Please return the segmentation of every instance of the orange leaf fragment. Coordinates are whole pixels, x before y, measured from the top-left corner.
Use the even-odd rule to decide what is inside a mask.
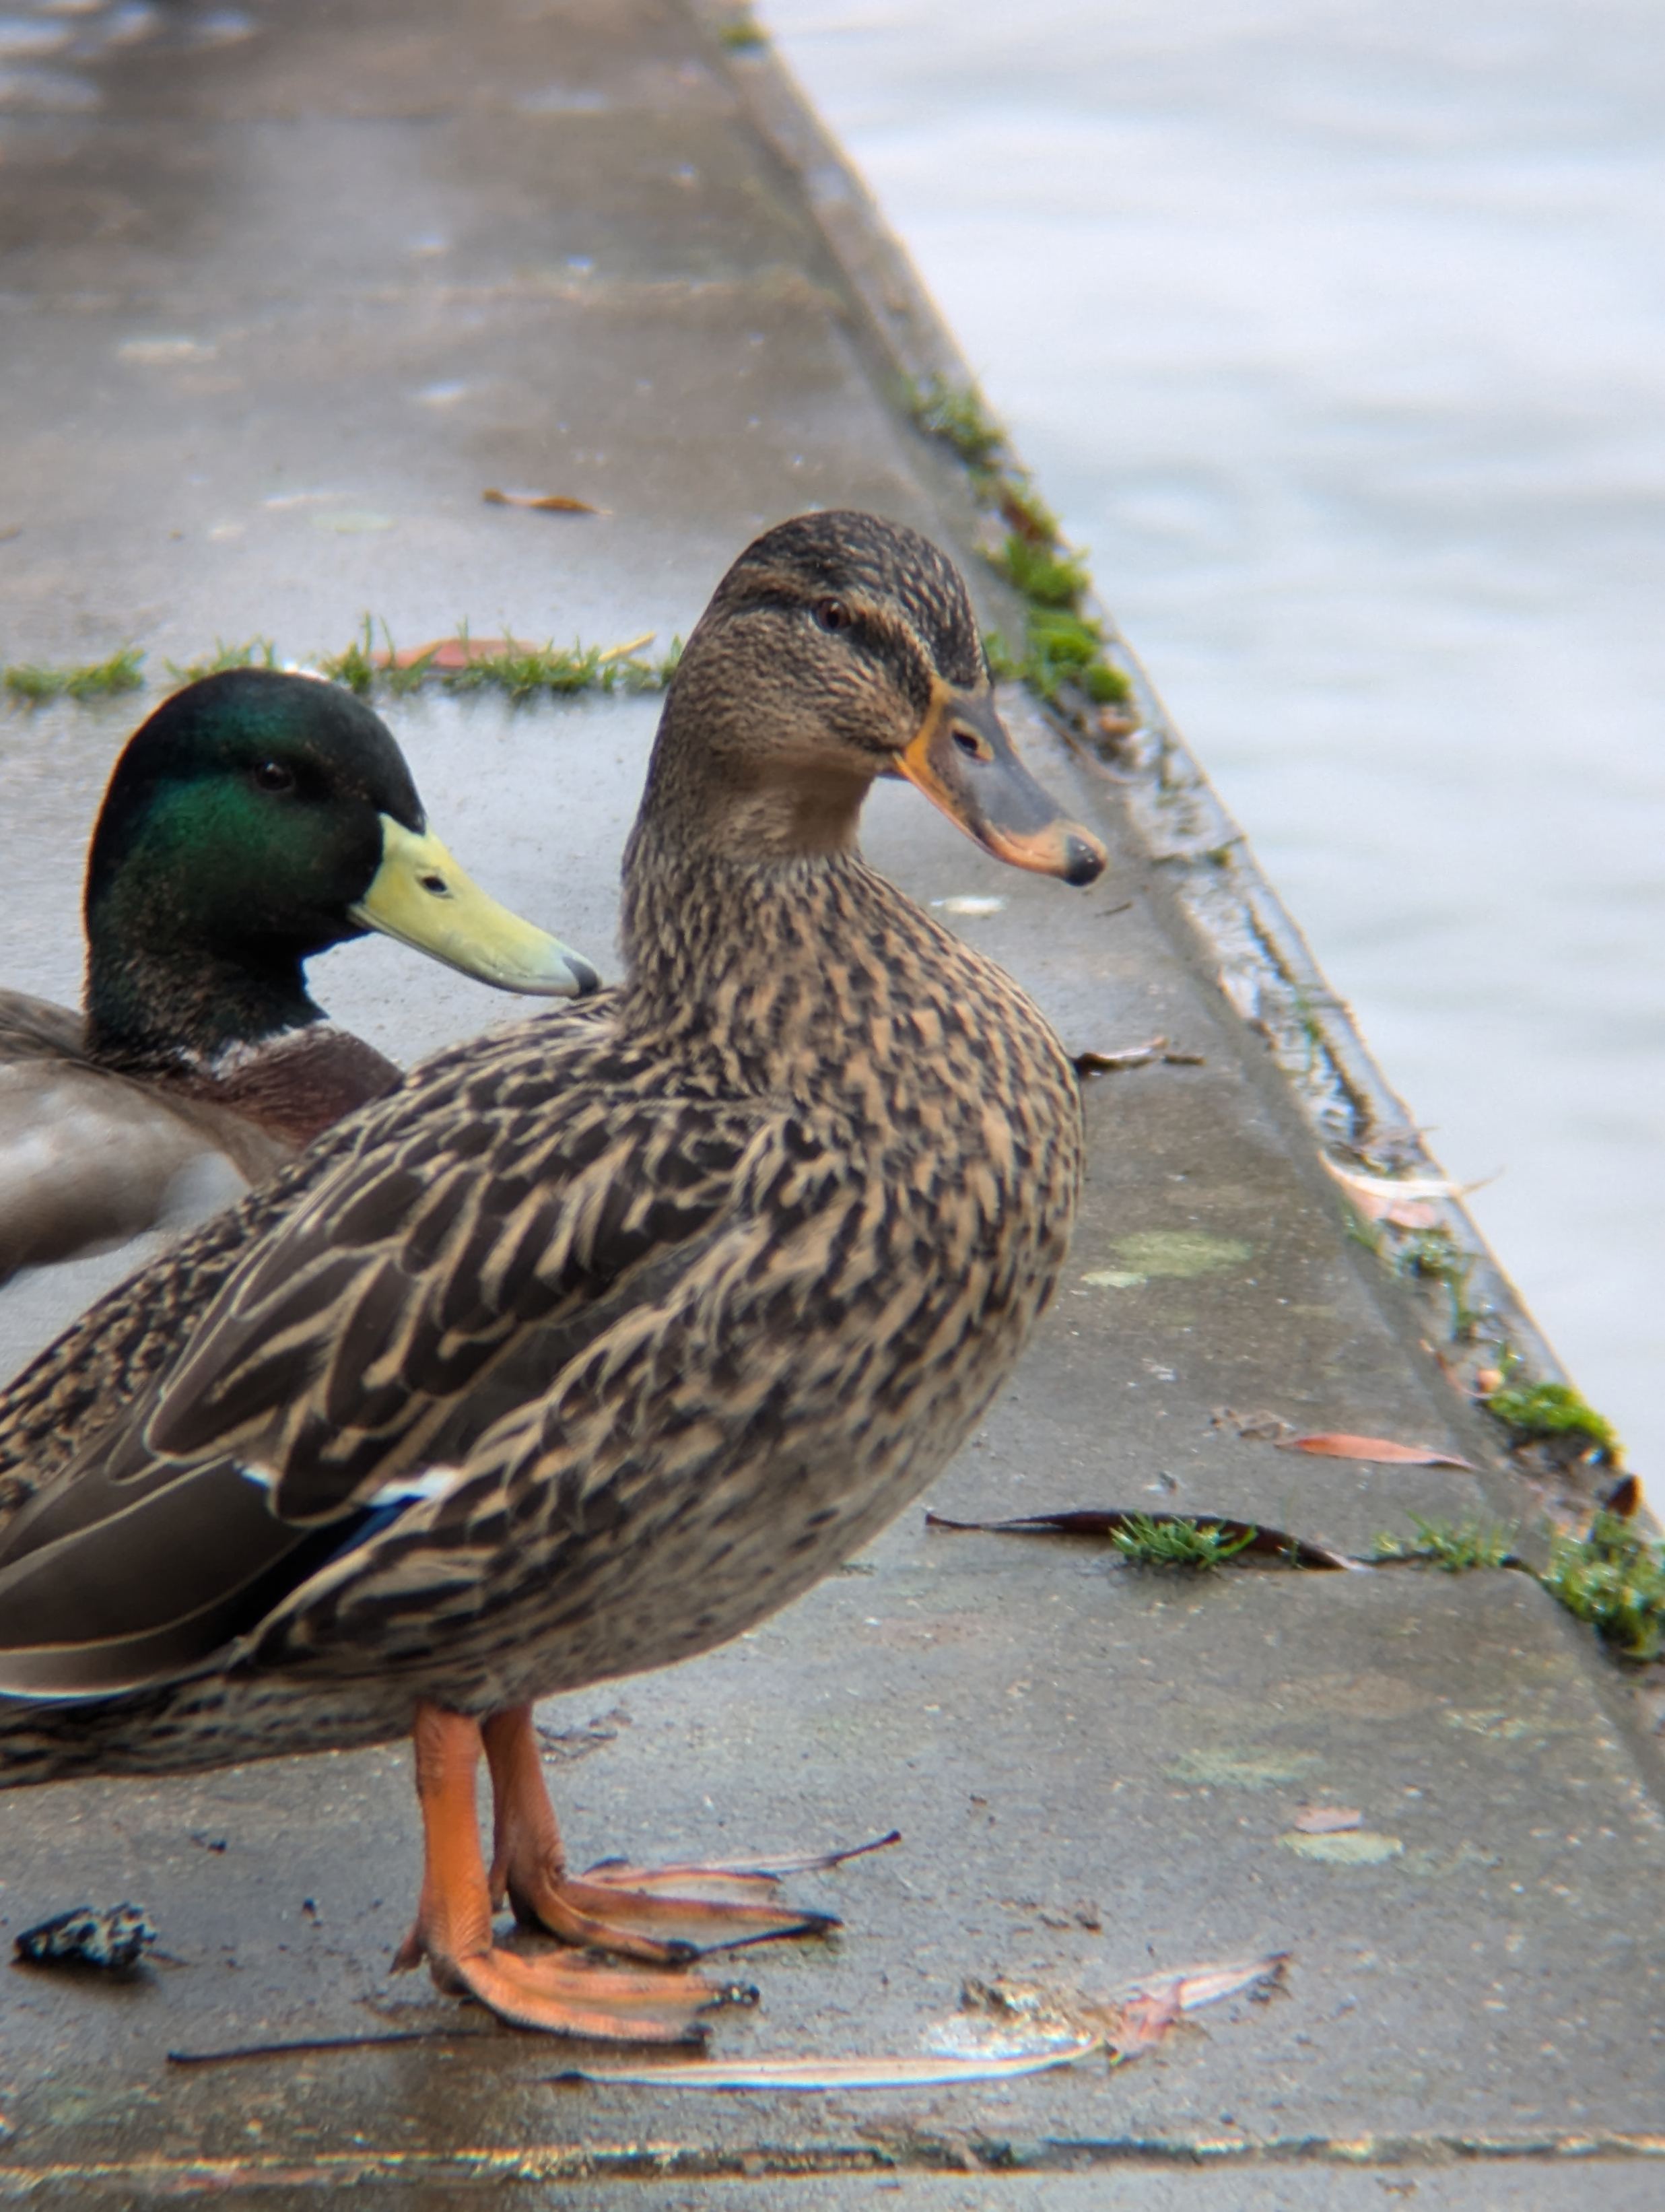
[[[537,511],[596,514],[603,512],[591,504],[565,495],[509,492],[489,487],[481,494],[484,503]]]
[[[509,654],[530,654],[539,649],[512,639],[466,636],[434,641],[422,646],[399,649],[391,658],[386,653],[378,656],[378,664],[404,670],[423,661],[438,672],[460,671],[478,661],[496,659]]]
[[[1296,1814],[1292,1825],[1297,1832],[1310,1835],[1322,1835],[1357,1830],[1362,1826],[1362,1814],[1358,1809],[1330,1806],[1304,1806]]]
[[[1343,1432],[1327,1432],[1280,1439],[1278,1449],[1351,1460],[1408,1465],[1447,1467],[1474,1473],[1471,1463],[1455,1455],[1434,1448]]]

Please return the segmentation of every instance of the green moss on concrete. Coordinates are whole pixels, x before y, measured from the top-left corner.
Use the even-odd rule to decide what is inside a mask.
[[[280,665],[272,640],[258,636],[239,645],[229,646],[216,639],[214,650],[183,665],[166,659],[163,665],[169,677],[182,686],[225,671],[249,667],[276,669]]]
[[[716,35],[720,45],[727,51],[741,53],[760,51],[766,44],[766,34],[749,7],[741,7],[718,27]]]
[[[17,665],[4,668],[3,682],[8,696],[32,708],[66,698],[83,702],[143,689],[143,651],[126,647],[99,662],[65,665]]]
[[[1133,690],[1127,674],[1109,659],[1106,628],[1087,608],[1091,580],[1083,556],[1062,544],[1057,523],[1009,452],[1004,430],[974,387],[958,388],[935,380],[907,386],[908,410],[921,429],[948,447],[967,467],[978,503],[1005,523],[1007,533],[999,552],[989,556],[991,565],[1012,585],[1024,604],[1024,637],[1019,652],[996,632],[984,641],[991,671],[996,680],[1022,680],[1049,707],[1086,721],[1096,708],[1098,735],[1107,733],[1103,710],[1129,704]]]
[[[1450,1574],[1513,1565],[1512,1544],[1516,1532],[1512,1528],[1470,1520],[1456,1524],[1407,1514],[1415,1533],[1412,1539],[1379,1531],[1372,1539],[1372,1557],[1381,1562],[1423,1561]]]
[[[1560,1534],[1553,1540],[1550,1563],[1540,1580],[1569,1611],[1590,1625],[1625,1657],[1644,1662],[1665,1656],[1665,1547],[1644,1534],[1632,1522],[1602,1512],[1583,1539]]]
[[[1520,1385],[1506,1384],[1486,1399],[1486,1408],[1522,1443],[1565,1438],[1582,1441],[1606,1460],[1615,1460],[1622,1450],[1613,1425],[1595,1411],[1571,1385],[1552,1381]]]

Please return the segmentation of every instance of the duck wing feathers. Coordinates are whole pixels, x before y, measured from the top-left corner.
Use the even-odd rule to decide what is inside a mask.
[[[125,1686],[198,1659],[257,1622],[325,1560],[386,1520],[389,1497],[441,1462],[495,1489],[561,1446],[564,1412],[547,1394],[579,1362],[647,1361],[680,1316],[709,1314],[712,1286],[751,1266],[801,1217],[811,1188],[843,1180],[795,1109],[774,1102],[664,1093],[662,1067],[638,1091],[647,1065],[583,1015],[545,1017],[502,1041],[440,1056],[398,1096],[361,1116],[240,1212],[231,1251],[204,1237],[221,1286],[181,1355],[138,1384],[124,1413],[83,1415],[81,1451],[0,1525],[0,1601],[9,1646],[38,1653],[21,1674],[0,1661],[0,1687],[70,1693]],[[189,1245],[137,1279],[146,1303],[166,1305],[183,1269],[201,1286],[200,1261]],[[683,1336],[669,1357],[722,1364],[720,1342],[692,1347]],[[804,1316],[783,1308],[780,1324],[793,1332]]]

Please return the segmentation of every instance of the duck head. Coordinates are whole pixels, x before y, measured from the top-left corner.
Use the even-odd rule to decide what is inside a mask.
[[[306,991],[303,962],[328,946],[374,929],[496,988],[542,995],[580,996],[598,987],[595,969],[556,939],[507,911],[474,884],[431,832],[404,757],[382,720],[348,691],[310,677],[241,668],[204,678],[167,699],[128,742],[108,785],[88,854],[84,900],[88,951],[88,1045],[98,1056],[138,1063],[208,1058],[321,1018]]]
[[[810,856],[853,849],[862,800],[877,776],[897,775],[914,783],[980,845],[1002,861],[1084,886],[1107,865],[1104,847],[1087,830],[1067,820],[1021,762],[996,709],[987,662],[965,586],[957,567],[918,532],[867,514],[836,511],[799,517],[761,536],[732,564],[689,641],[674,680],[649,775],[643,822],[659,825],[673,813],[678,836],[739,860]]]

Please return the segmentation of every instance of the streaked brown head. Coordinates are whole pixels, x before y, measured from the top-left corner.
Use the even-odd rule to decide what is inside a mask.
[[[868,514],[836,511],[797,517],[755,540],[729,570],[690,641],[673,684],[650,772],[642,818],[683,842],[743,858],[785,858],[848,850],[854,842],[860,804],[876,776],[897,774],[914,782],[982,847],[1007,862],[1083,885],[1100,875],[1107,857],[1097,837],[1066,819],[1020,762],[994,705],[983,650],[963,580],[955,565],[920,533]]]

